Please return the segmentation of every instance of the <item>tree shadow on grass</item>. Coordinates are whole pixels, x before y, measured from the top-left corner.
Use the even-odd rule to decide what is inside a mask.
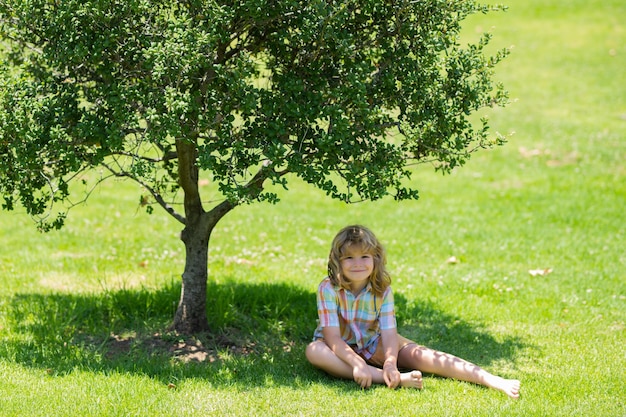
[[[0,324],[0,358],[37,369],[53,376],[67,374],[77,370],[104,373],[115,372],[147,375],[173,387],[182,380],[200,378],[215,386],[265,386],[269,384],[306,386],[313,382],[330,380],[307,363],[304,350],[312,335],[317,318],[314,292],[286,284],[251,284],[228,281],[223,283],[208,282],[208,313],[213,332],[191,337],[164,332],[173,317],[180,291],[180,284],[172,284],[156,291],[144,289],[126,289],[94,294],[18,294],[0,301],[4,311]],[[498,340],[480,327],[440,311],[428,304],[411,303],[398,294],[396,300],[402,334],[428,346],[446,351],[446,345],[461,346],[460,351],[450,352],[482,365],[501,360],[513,361],[524,344],[520,340],[508,337]],[[352,383],[339,386],[352,389]]]
[[[395,299],[398,321],[399,333],[419,344],[454,355],[481,366],[486,366],[501,361],[514,363],[520,352],[531,347],[529,343],[516,336],[491,334],[482,323],[468,322],[459,317],[440,311],[431,301],[415,300],[407,300],[404,296],[396,294]]]

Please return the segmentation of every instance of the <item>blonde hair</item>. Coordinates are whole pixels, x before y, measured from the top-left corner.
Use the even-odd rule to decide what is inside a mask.
[[[373,256],[373,270],[369,279],[373,293],[376,295],[382,296],[391,283],[391,279],[389,274],[386,269],[386,253],[384,248],[372,232],[366,227],[359,225],[352,225],[344,228],[337,234],[333,240],[328,263],[328,273],[332,284],[349,290],[349,282],[344,279],[341,267],[341,260],[350,246],[357,246],[364,252]]]

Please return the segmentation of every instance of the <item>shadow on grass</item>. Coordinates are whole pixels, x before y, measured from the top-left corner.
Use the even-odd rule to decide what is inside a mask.
[[[508,335],[492,335],[481,323],[469,322],[440,310],[431,302],[426,302],[422,300],[408,300],[398,293],[395,298],[399,329],[399,333],[406,337],[430,348],[446,352],[482,366],[486,366],[502,360],[514,362],[520,351],[532,347],[528,343],[523,341],[520,337]]]
[[[76,370],[107,373],[112,372],[144,374],[173,386],[185,379],[200,378],[211,384],[246,387],[272,384],[298,386],[331,379],[309,365],[304,357],[304,348],[310,340],[317,319],[314,292],[284,284],[251,284],[232,282],[218,284],[209,282],[208,287],[208,315],[213,327],[212,333],[189,337],[163,332],[173,316],[181,287],[175,283],[156,291],[141,289],[127,289],[94,294],[20,294],[0,300],[4,310],[0,330],[0,358],[37,369],[53,376],[66,374]],[[515,361],[516,353],[525,346],[520,340],[509,337],[499,340],[477,326],[438,310],[431,305],[412,304],[398,294],[396,300],[398,313],[403,334],[431,347],[452,353],[484,366],[499,360]],[[353,384],[337,384],[338,389],[354,389]],[[457,347],[453,352],[448,346]]]

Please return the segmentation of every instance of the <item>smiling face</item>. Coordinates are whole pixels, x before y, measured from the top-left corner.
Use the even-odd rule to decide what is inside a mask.
[[[386,269],[386,256],[384,248],[373,233],[366,227],[359,225],[353,225],[343,228],[333,239],[329,255],[328,268],[328,275],[333,285],[349,290],[355,294],[361,291],[367,284],[371,284],[373,293],[382,296],[384,292],[391,283],[391,279]]]
[[[359,245],[349,245],[345,250],[342,257],[340,259],[340,264],[343,275],[350,284],[350,288],[353,293],[358,293],[367,285],[374,268],[374,259],[372,254],[363,250],[363,248]]]

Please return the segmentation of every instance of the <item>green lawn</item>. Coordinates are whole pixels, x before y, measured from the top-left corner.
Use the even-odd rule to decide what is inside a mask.
[[[467,35],[493,27],[495,47],[515,46],[496,72],[514,100],[510,106],[490,112],[492,130],[512,136],[504,147],[477,153],[467,165],[444,177],[420,166],[413,179],[422,192],[420,201],[396,203],[387,201],[349,206],[330,200],[311,187],[294,181],[278,205],[259,204],[238,208],[217,226],[210,247],[209,309],[214,335],[188,340],[163,332],[175,312],[185,251],[177,236],[181,226],[157,210],[151,217],[138,208],[140,190],[132,184],[113,181],[101,187],[84,205],[74,208],[63,231],[40,235],[29,218],[18,212],[0,212],[0,379],[0,416],[302,415],[437,416],[626,416],[626,408],[626,110],[626,4],[621,0],[598,1],[510,0],[508,12],[475,17],[467,22]],[[361,391],[352,382],[331,379],[308,365],[302,353],[315,327],[315,288],[324,275],[330,240],[341,227],[354,221],[369,225],[387,246],[401,333],[427,345],[469,359],[495,373],[523,381],[519,401],[471,384],[427,376],[424,391],[376,389]]]

